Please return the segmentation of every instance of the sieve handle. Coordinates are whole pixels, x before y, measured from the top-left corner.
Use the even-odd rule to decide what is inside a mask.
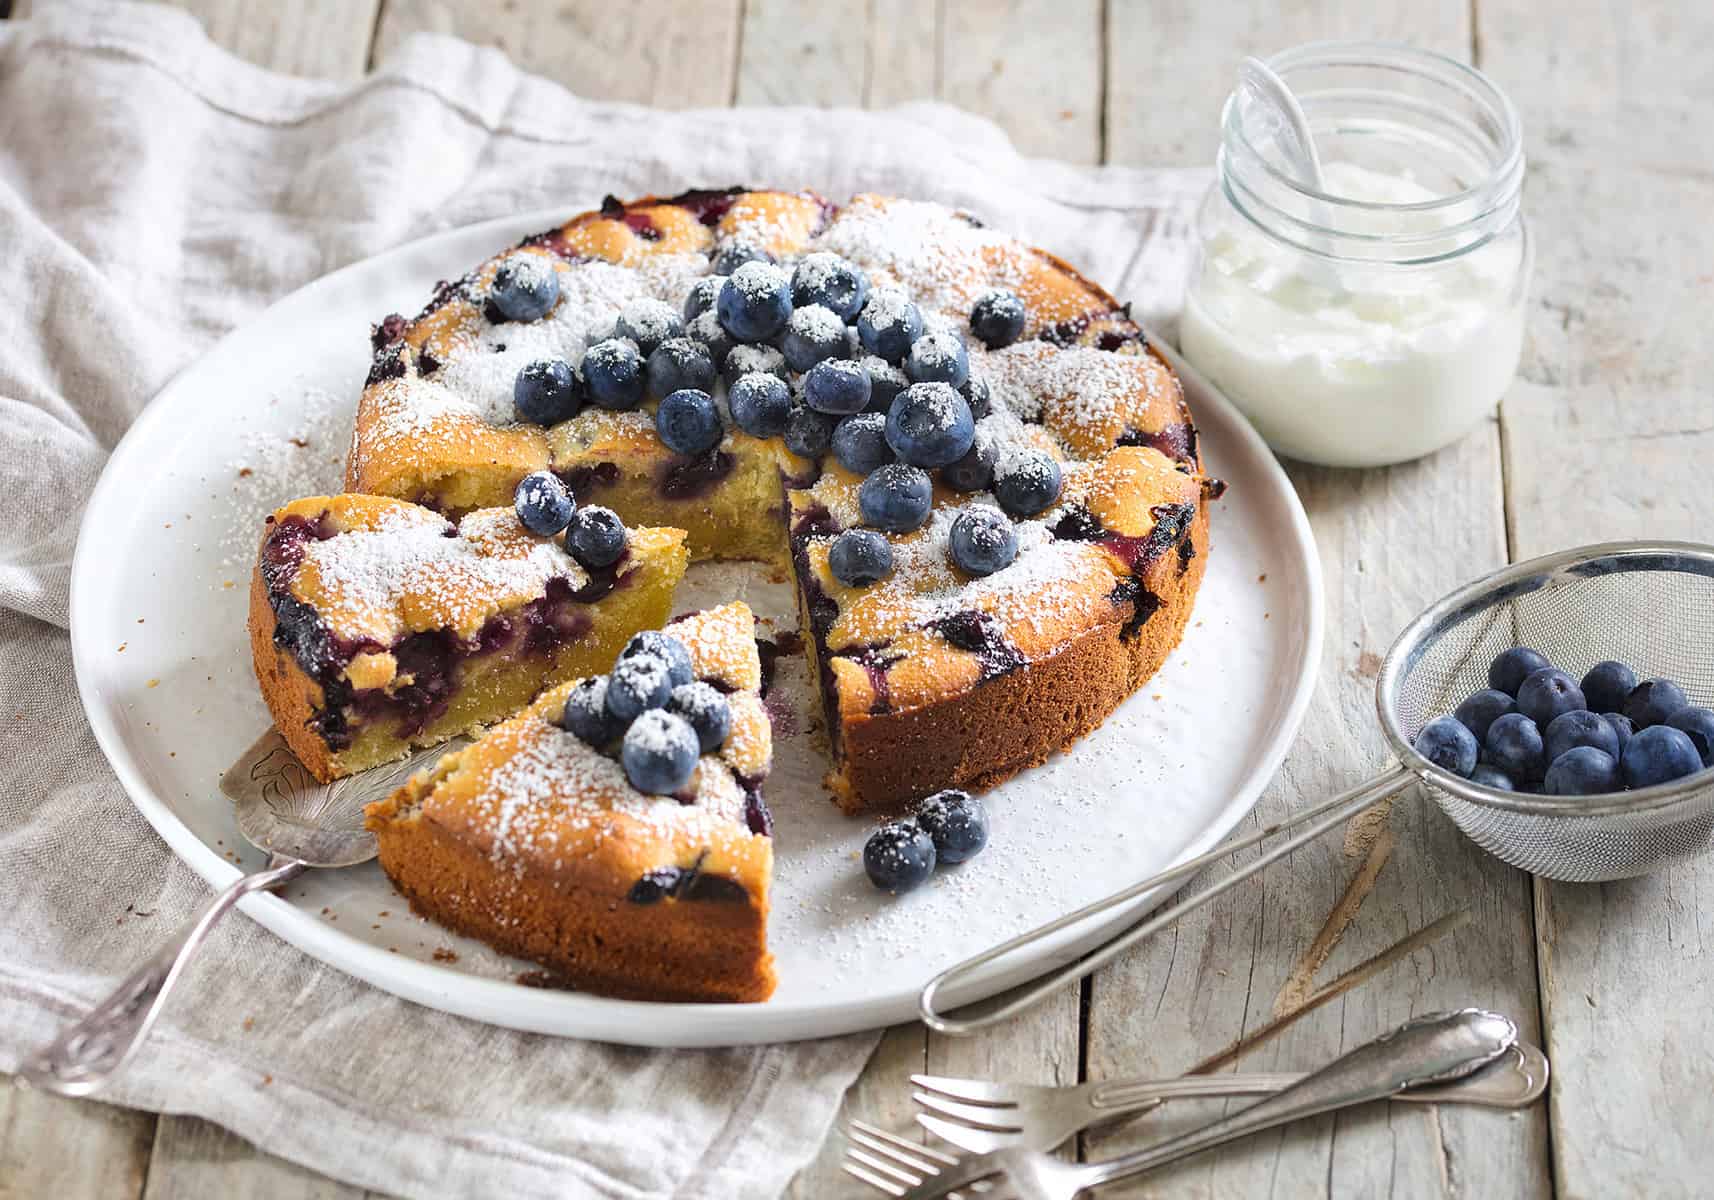
[[[1407,768],[1395,765],[1391,770],[1349,791],[1252,833],[1228,840],[1213,850],[1179,864],[1116,893],[991,948],[940,973],[925,986],[919,998],[919,1015],[932,1030],[952,1035],[967,1035],[1009,1018],[1043,1000],[1063,984],[1086,977],[1118,955],[1329,830],[1399,791],[1416,778]],[[1045,976],[960,1010],[970,1015],[956,1017],[940,1007],[941,993],[957,988],[985,967],[1040,942],[1067,927],[1114,910],[1164,886],[1189,877],[1209,865],[1280,832],[1308,825],[1300,832],[1213,885],[1177,903],[1155,911],[1150,918],[1131,927],[1092,952]]]

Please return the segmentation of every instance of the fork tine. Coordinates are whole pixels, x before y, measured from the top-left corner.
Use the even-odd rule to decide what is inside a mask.
[[[997,1132],[1022,1133],[1022,1127],[1009,1117],[1011,1110],[960,1103],[918,1091],[911,1096],[916,1103],[935,1112],[976,1127]]]
[[[904,1197],[907,1189],[884,1179],[849,1161],[843,1161],[840,1168],[848,1174],[893,1197]]]
[[[953,1100],[998,1107],[1016,1107],[1018,1103],[1016,1096],[1006,1085],[992,1084],[976,1080],[920,1074],[914,1074],[909,1077],[911,1083],[926,1091],[941,1094]]]
[[[980,1129],[920,1112],[915,1116],[916,1123],[941,1140],[973,1154],[986,1153],[1014,1145],[1022,1144],[1019,1135],[1009,1134]]]
[[[848,1145],[846,1149],[847,1159],[880,1173],[908,1187],[920,1185],[923,1181],[923,1176],[911,1173],[884,1158],[871,1154],[856,1146]],[[933,1172],[925,1173],[932,1177]]]
[[[848,1126],[848,1137],[895,1157],[915,1158],[912,1165],[929,1172],[935,1172],[959,1164],[959,1158],[898,1136],[871,1124],[858,1120],[851,1120]]]

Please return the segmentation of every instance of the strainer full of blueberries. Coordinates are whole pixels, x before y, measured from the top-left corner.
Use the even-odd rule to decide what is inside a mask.
[[[1508,566],[1441,599],[1402,631],[1382,666],[1377,685],[1377,714],[1398,760],[1387,771],[1359,786],[986,951],[937,976],[922,992],[920,1014],[936,1030],[970,1033],[1025,1009],[1313,839],[1418,780],[1460,829],[1483,849],[1515,867],[1561,882],[1609,881],[1645,874],[1702,852],[1714,831],[1714,547],[1686,543],[1624,542],[1583,547]],[[1067,967],[951,1016],[941,1008],[943,995],[954,1005],[970,975],[1068,926],[1120,907],[1289,828],[1298,832],[1212,886],[1164,909]]]

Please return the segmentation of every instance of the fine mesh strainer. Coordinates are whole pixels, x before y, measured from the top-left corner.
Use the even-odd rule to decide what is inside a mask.
[[[1643,677],[1666,677],[1680,683],[1694,704],[1714,704],[1714,547],[1671,542],[1623,542],[1582,547],[1506,567],[1440,600],[1402,631],[1383,664],[1376,691],[1380,724],[1399,761],[1385,773],[1341,795],[1215,849],[958,964],[930,981],[920,999],[920,1015],[933,1029],[955,1034],[974,1032],[1031,1006],[1069,980],[1083,978],[1130,947],[1327,831],[1419,779],[1456,825],[1483,849],[1514,866],[1551,879],[1578,882],[1627,879],[1685,859],[1705,848],[1714,832],[1714,770],[1646,789],[1600,797],[1562,797],[1498,791],[1447,773],[1416,753],[1411,744],[1419,729],[1486,685],[1489,663],[1512,645],[1530,645],[1576,678],[1604,658],[1627,662]],[[1298,833],[1207,889],[1163,910],[1068,966],[953,1017],[939,1009],[941,994],[959,992],[972,974],[1059,930],[1123,906],[1288,828]]]

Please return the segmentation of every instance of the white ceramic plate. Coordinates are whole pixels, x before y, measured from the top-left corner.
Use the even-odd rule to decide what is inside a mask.
[[[870,824],[840,817],[822,794],[813,701],[803,660],[784,659],[783,684],[801,704],[803,732],[781,729],[768,796],[777,818],[777,875],[771,936],[782,982],[765,1005],[640,1004],[521,984],[528,967],[413,917],[377,866],[313,873],[283,896],[251,896],[245,911],[297,947],[373,984],[432,1007],[515,1028],[634,1044],[676,1046],[767,1042],[837,1034],[911,1019],[919,987],[936,972],[980,949],[1117,890],[1214,844],[1248,812],[1294,738],[1314,683],[1321,641],[1322,585],[1310,528],[1291,487],[1258,436],[1206,382],[1184,372],[1210,470],[1232,484],[1213,512],[1213,555],[1187,638],[1161,673],[1089,739],[988,795],[995,836],[985,854],[899,899],[872,890],[858,861]],[[70,614],[78,687],[100,744],[135,803],[178,855],[216,887],[262,859],[244,845],[216,782],[270,721],[253,682],[244,627],[248,580],[263,515],[294,497],[338,490],[354,404],[369,362],[368,324],[393,311],[416,312],[435,282],[562,218],[556,211],[491,222],[428,238],[332,274],[286,298],[219,344],[156,397],[115,451],[86,509],[74,565]],[[676,606],[683,609],[738,594],[792,628],[790,590],[744,566],[695,568]],[[974,1000],[1073,958],[1119,926],[1111,920],[1075,928],[960,998]]]

